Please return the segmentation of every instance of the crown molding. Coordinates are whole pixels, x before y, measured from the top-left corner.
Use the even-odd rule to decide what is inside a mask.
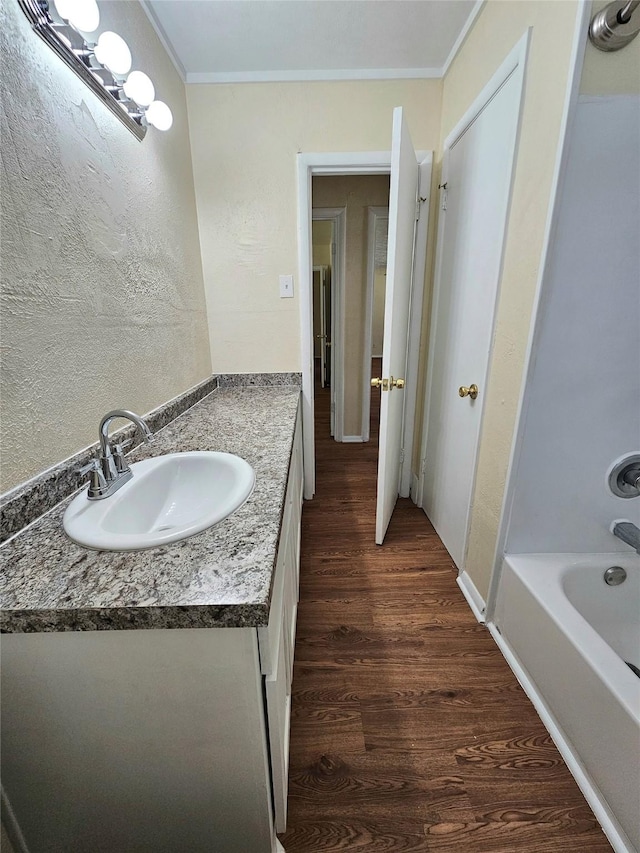
[[[442,68],[413,68],[391,69],[347,69],[259,71],[237,72],[190,72],[186,74],[186,84],[285,82],[329,81],[369,80],[426,79],[436,79],[442,76]]]
[[[445,77],[453,61],[463,45],[477,18],[486,2],[486,0],[477,0],[470,13],[441,70],[441,76]]]
[[[178,74],[184,83],[188,82],[187,79],[187,72],[174,49],[170,40],[156,16],[152,6],[148,0],[139,0],[140,4],[151,24],[163,47],[168,55]]]

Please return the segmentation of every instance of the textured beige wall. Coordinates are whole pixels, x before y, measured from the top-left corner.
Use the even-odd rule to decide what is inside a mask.
[[[145,412],[193,385],[211,372],[184,88],[138,2],[101,2],[102,30],[112,27],[128,39],[136,64],[153,76],[159,96],[172,106],[175,126],[165,135],[152,129],[140,143],[33,32],[15,0],[1,0],[2,106],[2,404],[3,490],[10,487],[96,440],[99,417],[116,406]]]
[[[215,371],[300,370],[299,305],[297,287],[297,152],[390,150],[393,107],[404,106],[415,147],[432,150],[438,147],[442,80],[408,80],[210,85],[189,85],[187,93],[204,275],[212,343],[212,363]],[[293,299],[278,298],[278,274],[296,274]]]
[[[368,206],[387,206],[389,198],[389,177],[385,175],[372,176],[352,176],[314,177],[312,183],[312,203],[314,207],[346,207],[346,261],[344,294],[344,434],[350,436],[362,435],[362,378],[365,328],[367,255],[368,239]]]
[[[443,141],[529,26],[533,28],[525,85],[523,117],[508,224],[494,343],[480,445],[466,568],[482,595],[487,595],[493,562],[504,490],[521,384],[534,296],[539,273],[567,86],[578,4],[573,0],[503,2],[488,0],[444,81],[442,123]]]
[[[640,93],[640,35],[623,49],[613,52],[602,52],[587,41],[579,93],[590,95],[619,95]],[[591,17],[609,3],[602,0],[594,0],[591,7]],[[640,9],[634,12],[634,17],[640,17]]]

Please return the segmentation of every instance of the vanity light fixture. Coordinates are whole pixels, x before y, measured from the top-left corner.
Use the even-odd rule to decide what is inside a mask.
[[[106,31],[101,34],[93,50],[93,55],[100,64],[109,70],[114,77],[124,77],[130,71],[132,63],[132,57],[128,46],[124,40],[114,32]]]
[[[165,132],[171,128],[173,121],[173,116],[168,106],[163,101],[154,100],[149,106],[146,112],[147,121],[157,129]]]
[[[133,101],[142,107],[148,107],[155,100],[155,88],[150,78],[143,72],[134,69],[129,75],[123,86],[123,90],[128,99]],[[146,119],[150,121],[148,114]]]
[[[96,0],[53,0],[56,10],[62,19],[66,21],[77,30],[88,33],[92,33],[98,28],[100,18],[99,11]]]
[[[124,39],[114,32],[107,31],[88,41],[88,35],[98,29],[100,17],[96,0],[56,0],[51,4],[46,0],[17,0],[33,29],[140,141],[144,139],[149,125],[161,130],[169,130],[173,122],[171,110],[164,102],[155,99],[155,88],[150,78],[141,71],[133,71],[127,76],[132,64],[131,52]]]

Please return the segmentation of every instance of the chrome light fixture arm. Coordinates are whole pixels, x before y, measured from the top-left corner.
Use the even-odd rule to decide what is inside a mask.
[[[141,141],[145,136],[148,128],[142,121],[142,116],[136,104],[119,98],[120,84],[106,68],[91,70],[86,61],[93,53],[92,49],[72,27],[55,23],[49,11],[49,4],[44,0],[18,0],[19,5],[30,22],[34,31],[46,42],[59,57],[94,93],[125,126]]]

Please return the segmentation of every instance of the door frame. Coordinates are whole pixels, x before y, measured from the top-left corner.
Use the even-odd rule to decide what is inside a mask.
[[[346,267],[346,207],[338,208],[312,208],[312,221],[329,221],[333,223],[332,242],[335,246],[335,251],[332,255],[331,274],[331,370],[331,402],[333,409],[334,437],[336,441],[342,441],[344,429],[344,278]],[[311,306],[313,321],[313,302]]]
[[[323,295],[322,291],[326,277],[326,272],[329,268],[329,266],[325,264],[314,264],[312,271],[313,276],[318,272],[320,276],[319,280],[320,290],[320,301],[322,304]],[[320,378],[321,376],[321,387],[325,388],[323,373],[322,361],[323,361],[323,357],[321,354]],[[325,317],[325,326],[321,325],[321,335],[322,337],[322,331],[326,332],[326,315]],[[324,353],[324,359],[326,359],[326,352]],[[314,355],[314,359],[317,359],[318,357]],[[325,333],[324,337],[327,338]],[[322,315],[320,319],[322,320]],[[315,323],[315,316],[314,321]]]
[[[446,196],[450,150],[499,92],[508,80],[515,76],[520,92],[512,169],[510,178],[506,213],[502,238],[501,253],[493,311],[486,374],[478,378],[482,388],[487,388],[490,378],[496,317],[499,303],[508,225],[516,171],[523,110],[526,67],[532,28],[528,28],[459,121],[445,138],[443,149],[439,210]],[[426,386],[423,413],[423,425],[420,458],[420,471],[417,500],[419,506],[423,508],[424,489],[431,392],[433,384],[439,300],[442,289],[443,242],[445,234],[445,217],[438,215],[434,284],[430,323]],[[465,571],[476,481],[479,450],[482,442],[486,393],[481,395],[480,406],[478,436],[474,454],[472,478],[464,532],[462,564],[459,568],[459,579],[468,577]],[[478,604],[474,586],[469,592],[476,605]]]
[[[365,331],[363,361],[362,408],[362,422],[361,433],[363,442],[369,441],[370,435],[371,376],[372,344],[375,268],[375,242],[376,224],[378,220],[386,219],[388,224],[389,212],[389,206],[369,206],[367,220],[367,275],[366,280]]]
[[[312,499],[315,492],[315,440],[314,417],[312,238],[312,177],[318,175],[333,176],[391,174],[391,151],[384,151],[303,153],[297,154],[297,206],[298,268],[300,299],[300,328],[302,383],[302,400],[304,467],[304,499]],[[420,315],[424,292],[424,275],[414,276],[413,285],[412,308],[420,306]],[[415,327],[420,328],[420,317],[415,324],[412,315],[408,348],[411,355],[415,352],[416,362],[419,357],[419,334],[415,336]],[[423,269],[426,262],[426,241],[416,247],[415,269],[420,269],[420,257]],[[432,153],[421,150],[416,152],[421,169],[426,162],[431,175]],[[428,214],[428,195],[425,203],[420,205],[419,227]],[[413,375],[409,380],[414,399],[417,395],[417,376]],[[406,423],[407,432],[413,437],[414,423]],[[426,196],[421,180],[420,196]],[[410,452],[404,462],[410,468]],[[405,385],[406,398],[410,396]]]

